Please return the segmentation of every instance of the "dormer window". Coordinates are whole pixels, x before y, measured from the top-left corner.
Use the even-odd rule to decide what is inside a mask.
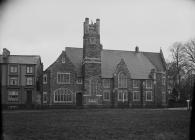
[[[65,57],[62,57],[61,61],[63,62],[61,63],[65,63]]]

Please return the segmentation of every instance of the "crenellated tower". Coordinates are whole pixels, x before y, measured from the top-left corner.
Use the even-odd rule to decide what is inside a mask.
[[[89,18],[85,18],[84,25],[83,47],[83,66],[84,84],[84,88],[85,94],[90,95],[92,100],[96,100],[94,94],[98,95],[100,93],[98,89],[98,85],[100,84],[101,78],[101,56],[102,46],[100,43],[100,21],[98,18],[94,24],[91,20],[91,23],[89,23]],[[93,90],[93,86],[92,88],[91,85],[93,83],[92,87],[95,83],[96,89]],[[95,91],[96,90],[98,91]],[[87,103],[87,100],[86,101]]]

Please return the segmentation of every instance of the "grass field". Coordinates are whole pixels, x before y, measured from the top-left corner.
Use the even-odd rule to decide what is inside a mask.
[[[4,135],[7,139],[16,140],[14,139],[23,140],[79,140],[119,140],[181,140],[185,140],[189,139],[190,112],[183,110],[160,110],[138,109],[71,109],[58,109],[52,110],[24,111],[9,111],[3,112],[3,131]]]

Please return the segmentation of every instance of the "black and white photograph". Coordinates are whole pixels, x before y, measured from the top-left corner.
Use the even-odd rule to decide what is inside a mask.
[[[193,117],[194,109],[193,102],[195,79],[195,0],[3,0],[0,4],[0,68],[1,100],[1,123],[2,128],[1,139],[6,140],[193,140]]]

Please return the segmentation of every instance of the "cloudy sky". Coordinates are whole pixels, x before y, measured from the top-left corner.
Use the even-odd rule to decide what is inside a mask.
[[[1,7],[0,12],[0,53],[2,53],[2,49],[6,48],[10,50],[11,54],[22,55],[40,55],[44,64],[44,69],[54,62],[58,56],[65,47],[77,47],[82,48],[83,24],[85,17],[87,17],[94,21],[98,18],[100,19],[100,29],[101,41],[104,49],[134,50],[135,46],[139,46],[141,52],[142,51],[159,52],[161,47],[167,60],[169,57],[169,48],[175,41],[186,41],[195,37],[195,0],[10,0]]]

